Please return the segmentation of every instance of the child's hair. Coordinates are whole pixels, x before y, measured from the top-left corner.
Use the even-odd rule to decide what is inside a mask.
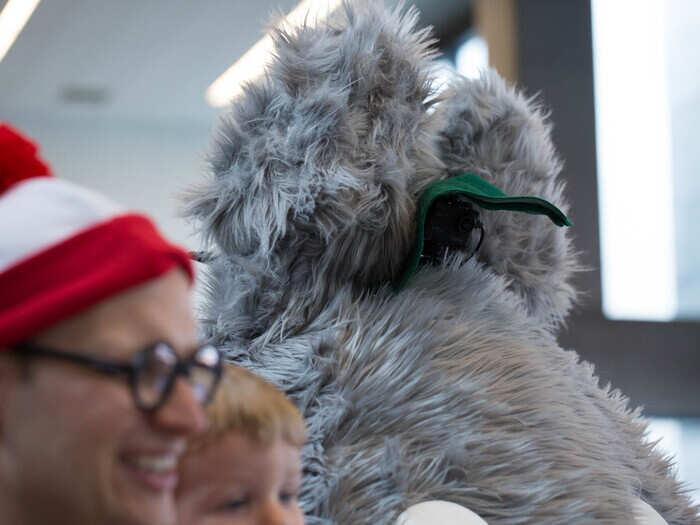
[[[197,448],[213,441],[225,434],[233,432],[241,433],[256,443],[263,445],[269,445],[280,439],[293,446],[302,447],[307,441],[306,427],[301,414],[291,401],[278,389],[252,372],[228,362],[224,367],[222,379],[214,398],[206,410],[211,424],[205,433],[193,439],[190,446]]]

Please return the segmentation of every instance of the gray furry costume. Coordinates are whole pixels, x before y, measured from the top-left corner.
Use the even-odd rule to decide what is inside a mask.
[[[645,425],[618,392],[599,386],[592,367],[558,346],[554,335],[576,298],[569,279],[578,266],[565,228],[557,228],[545,217],[485,209],[482,214],[487,233],[478,255],[465,262],[459,253],[445,257],[442,264],[422,267],[398,294],[391,287],[414,241],[416,201],[427,184],[459,173],[474,172],[509,194],[541,196],[566,209],[557,176],[561,169],[542,110],[491,73],[474,82],[460,78],[434,99],[430,32],[416,29],[416,13],[371,2],[347,4],[329,20],[315,27],[273,32],[276,54],[264,77],[250,83],[221,123],[210,160],[210,178],[188,196],[188,214],[197,221],[217,255],[209,265],[206,301],[202,315],[205,335],[233,360],[277,384],[296,402],[306,419],[311,439],[305,451],[305,479],[301,499],[309,524],[389,524],[410,504],[437,498],[467,506],[491,524],[629,524],[632,499],[642,497],[671,524],[700,523],[697,514],[674,477],[670,464],[645,442]]]

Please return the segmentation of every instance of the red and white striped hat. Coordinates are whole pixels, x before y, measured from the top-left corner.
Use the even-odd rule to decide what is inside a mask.
[[[151,220],[143,215],[127,211],[99,194],[52,176],[49,168],[37,155],[37,146],[7,124],[0,123],[0,350],[30,337],[57,322],[80,312],[102,300],[159,276],[178,266],[185,270],[191,282],[195,279],[188,253],[164,239]]]

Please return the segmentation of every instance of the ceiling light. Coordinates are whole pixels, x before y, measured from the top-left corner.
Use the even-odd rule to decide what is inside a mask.
[[[0,13],[0,61],[2,60],[12,45],[34,11],[40,0],[9,0],[3,9]]]
[[[252,80],[262,73],[273,49],[273,41],[268,33],[252,47],[236,62],[208,87],[205,94],[206,101],[213,107],[224,107],[239,93],[244,82]],[[300,26],[305,22],[312,25],[327,18],[342,2],[342,0],[304,0],[279,23],[278,27],[289,29]]]

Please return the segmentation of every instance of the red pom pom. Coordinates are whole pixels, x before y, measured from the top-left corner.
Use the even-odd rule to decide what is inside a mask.
[[[0,195],[17,182],[34,177],[51,176],[50,167],[37,156],[38,149],[34,142],[24,137],[21,133],[5,123],[0,123]]]

